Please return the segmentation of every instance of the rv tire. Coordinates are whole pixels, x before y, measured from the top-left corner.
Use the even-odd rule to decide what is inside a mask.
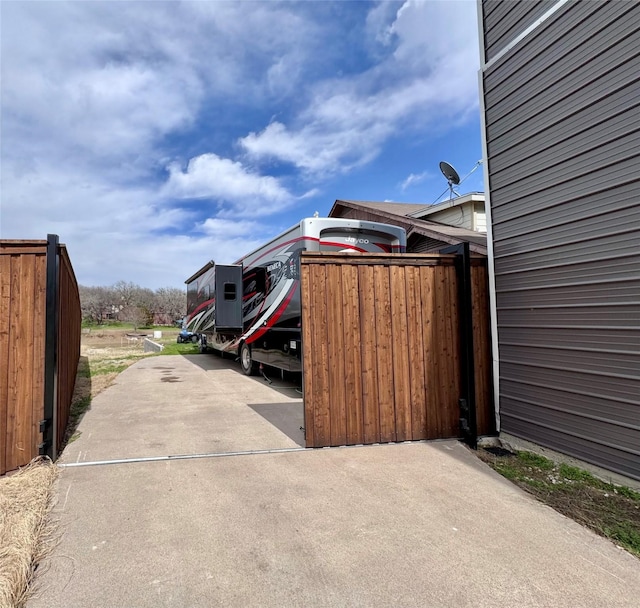
[[[256,365],[253,360],[251,356],[251,350],[249,345],[243,342],[240,348],[239,355],[240,362],[243,373],[248,376],[254,375],[256,371]]]
[[[198,348],[200,353],[207,353],[208,351],[206,336],[202,335],[201,335],[199,340],[198,341]]]

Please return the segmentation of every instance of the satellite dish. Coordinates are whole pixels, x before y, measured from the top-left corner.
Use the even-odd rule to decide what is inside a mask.
[[[442,173],[447,180],[450,192],[450,199],[453,198],[453,194],[459,195],[454,189],[453,185],[459,185],[461,180],[459,175],[453,166],[445,161],[441,161],[439,164],[440,169]]]
[[[442,160],[439,165],[441,171],[450,184],[459,185],[460,181],[460,177],[454,167],[450,164]]]

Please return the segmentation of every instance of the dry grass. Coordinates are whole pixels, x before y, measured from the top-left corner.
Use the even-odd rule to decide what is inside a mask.
[[[0,478],[0,608],[23,608],[33,590],[32,583],[35,571],[41,561],[56,544],[55,524],[48,515],[53,504],[54,483],[58,475],[58,468],[47,459],[38,458],[15,473]]]

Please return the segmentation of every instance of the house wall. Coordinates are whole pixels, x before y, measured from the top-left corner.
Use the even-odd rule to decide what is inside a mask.
[[[636,479],[640,479],[640,184],[638,139],[640,130],[640,2],[515,2],[482,0],[480,7],[483,62],[481,78],[486,172],[488,179],[497,317],[501,430]]]
[[[459,205],[451,207],[424,217],[426,220],[473,230],[473,203],[466,203],[468,204]]]
[[[474,225],[473,229],[479,232],[483,233],[487,233],[487,221],[486,216],[485,207],[484,203],[475,203],[474,216]]]

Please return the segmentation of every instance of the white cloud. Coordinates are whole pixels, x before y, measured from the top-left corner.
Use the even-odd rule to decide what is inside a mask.
[[[386,141],[396,135],[423,132],[430,129],[439,131],[477,106],[476,74],[478,67],[477,33],[474,11],[460,11],[456,2],[418,2],[408,1],[399,8],[392,23],[388,23],[389,7],[379,5],[370,12],[368,24],[369,34],[389,51],[386,59],[374,67],[356,76],[326,80],[315,85],[310,105],[288,124],[275,120],[261,131],[250,133],[238,141],[253,160],[275,159],[316,174],[348,171],[375,158]]]
[[[250,171],[240,163],[210,153],[199,156],[190,160],[184,171],[177,162],[168,166],[170,176],[163,192],[166,197],[186,199],[210,199],[217,202],[226,211],[253,212],[257,215],[263,215],[279,211],[293,203],[295,199],[291,193],[281,185],[279,180],[271,176],[263,176]]]
[[[244,237],[258,233],[260,229],[256,222],[248,221],[238,221],[221,218],[207,218],[205,221],[197,225],[197,230],[204,233],[208,236],[217,237],[225,237],[229,238]]]
[[[400,188],[404,191],[410,187],[420,183],[433,176],[430,172],[426,171],[419,174],[412,173],[400,184]]]

